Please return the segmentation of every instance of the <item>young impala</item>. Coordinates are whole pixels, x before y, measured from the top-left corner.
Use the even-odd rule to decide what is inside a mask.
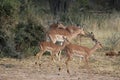
[[[88,65],[88,59],[92,53],[94,53],[98,48],[102,48],[102,46],[100,42],[98,42],[95,38],[95,44],[92,48],[88,48],[88,47],[78,45],[69,43],[70,44],[66,45],[65,50],[67,55],[67,59],[65,63],[66,63],[67,71],[67,73],[71,73],[69,71],[68,63],[71,59],[72,56],[79,56],[79,57],[83,56],[84,59],[87,65]]]
[[[48,42],[44,41],[46,42],[41,42],[39,46],[40,47],[40,51],[36,54],[37,62],[36,60],[35,64],[38,64],[39,59],[41,59],[41,58],[44,52],[45,54],[46,51],[50,52],[52,60],[56,61],[54,59],[54,55],[59,54],[57,53],[61,53],[61,50],[64,49],[65,45],[67,44],[66,40],[64,41],[62,46],[60,45],[55,44],[52,42]],[[57,56],[59,60],[60,62],[60,56]],[[41,65],[41,64],[40,63],[40,65]]]

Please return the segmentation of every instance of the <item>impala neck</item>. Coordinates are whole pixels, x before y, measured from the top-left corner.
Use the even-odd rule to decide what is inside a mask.
[[[90,54],[89,52],[90,55],[98,49],[98,47],[97,43],[93,46],[94,47],[90,49]]]
[[[70,37],[72,38],[76,37],[80,32],[74,32],[76,33],[71,33],[72,36]]]

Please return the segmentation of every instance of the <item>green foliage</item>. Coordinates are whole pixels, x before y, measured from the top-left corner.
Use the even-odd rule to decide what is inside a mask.
[[[88,1],[90,0],[77,0],[77,2],[78,2],[80,7],[87,7],[88,5]]]
[[[18,24],[18,27],[16,27],[15,35],[15,39],[16,47],[17,51],[27,52],[24,54],[28,55],[30,55],[26,53],[34,54],[34,52],[33,47],[34,49],[37,45],[38,47],[38,45],[40,41],[44,41],[45,40],[45,36],[44,29],[42,25],[39,25],[39,26],[33,23],[32,23],[26,24],[22,23]]]
[[[0,16],[4,16],[2,15],[7,16],[13,16],[14,13],[15,15],[17,10],[20,10],[18,9],[20,5],[19,0],[1,0],[0,3]]]
[[[0,0],[0,25],[1,23],[0,28],[0,57],[5,57],[3,56],[9,57],[13,57],[17,58],[24,57],[32,55],[34,55],[37,50],[38,52],[38,44],[39,42],[44,40],[45,38],[44,27],[35,19],[36,17],[35,12],[36,12],[36,8],[34,11],[34,7],[32,6],[28,8],[25,11],[24,9],[24,14],[26,13],[27,15],[19,14],[20,8],[23,4],[21,4],[20,0]],[[32,5],[31,3],[27,3],[26,5]],[[23,18],[20,17],[25,17]],[[36,50],[33,50],[34,49]]]

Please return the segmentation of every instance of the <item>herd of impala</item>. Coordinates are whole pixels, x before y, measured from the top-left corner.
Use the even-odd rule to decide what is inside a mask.
[[[54,56],[55,58],[55,55],[60,62],[61,56],[61,51],[65,50],[64,51],[64,52],[67,56],[67,60],[65,62],[67,69],[67,73],[71,74],[70,73],[69,70],[69,66],[68,64],[72,57],[74,56],[78,56],[83,58],[87,65],[88,65],[88,59],[92,53],[94,53],[98,48],[102,48],[102,46],[100,42],[95,38],[93,33],[92,32],[88,34],[87,32],[86,34],[83,28],[84,27],[76,26],[64,26],[63,24],[59,23],[55,23],[51,25],[50,26],[50,27],[46,34],[46,35],[48,38],[45,39],[48,39],[49,37],[49,42],[48,40],[47,40],[43,42],[40,42],[39,46],[40,48],[40,50],[36,55],[37,60],[36,60],[35,64],[37,64],[41,65],[41,62],[40,64],[38,63],[41,58],[44,52],[45,53],[47,51],[49,51],[51,55],[51,60],[55,61]],[[83,46],[79,46],[81,45],[71,43],[71,40],[77,37],[78,35],[82,35],[90,37],[95,43],[95,45],[91,48],[90,48]],[[56,44],[56,42],[60,42],[62,44],[57,45],[59,44]]]

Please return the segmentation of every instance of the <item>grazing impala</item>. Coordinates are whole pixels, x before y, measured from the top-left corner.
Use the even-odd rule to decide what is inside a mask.
[[[51,55],[52,60],[56,61],[54,59],[54,55],[59,54],[57,53],[61,53],[61,50],[64,49],[65,45],[67,44],[66,39],[61,47],[61,45],[58,45],[51,42],[41,42],[40,45],[40,50],[41,48],[40,53],[39,51],[36,55],[37,61],[36,60],[35,64],[38,64],[37,60],[38,62],[40,58],[41,59],[42,56],[44,52],[49,51]],[[60,56],[57,56],[59,60],[60,62]]]
[[[88,59],[92,53],[96,51],[96,49],[101,48],[102,48],[102,46],[100,42],[96,41],[94,42],[96,42],[94,46],[90,49],[90,48],[78,45],[69,43],[70,44],[66,45],[65,50],[67,55],[67,59],[65,63],[66,63],[67,71],[67,73],[71,73],[69,71],[68,65],[69,60],[70,61],[72,56],[79,56],[79,57],[83,56],[84,59],[88,66]],[[96,39],[95,38],[95,40],[96,40]]]
[[[85,35],[85,33],[83,29],[84,28],[80,28],[75,26],[71,26],[64,29],[60,29],[58,28],[56,29],[52,29],[49,31],[48,31],[47,35],[53,43],[56,43],[57,41],[62,42],[64,41],[63,36],[67,38],[68,41],[70,41],[75,38],[80,34]]]

